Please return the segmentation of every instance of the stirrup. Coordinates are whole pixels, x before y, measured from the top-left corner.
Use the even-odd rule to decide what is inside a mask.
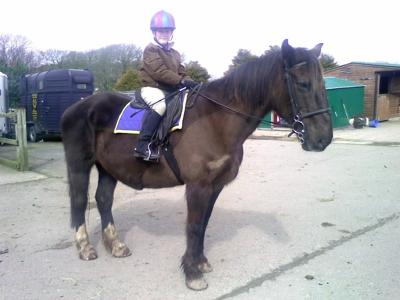
[[[146,157],[143,158],[144,161],[155,162],[157,162],[158,164],[160,157],[160,148],[152,149],[152,142],[150,142],[147,147],[146,152]]]
[[[134,150],[134,155],[136,158],[140,158],[145,161],[158,163],[160,158],[160,148],[155,149],[157,150],[152,149],[151,144],[153,143],[149,143],[147,146],[146,150],[144,152],[140,151],[136,148]]]

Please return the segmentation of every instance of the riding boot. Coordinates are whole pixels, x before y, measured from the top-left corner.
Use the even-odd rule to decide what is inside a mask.
[[[142,125],[136,146],[134,150],[134,157],[141,158],[146,161],[158,162],[160,155],[157,150],[152,147],[151,140],[154,133],[163,118],[154,110],[151,109],[146,112]]]

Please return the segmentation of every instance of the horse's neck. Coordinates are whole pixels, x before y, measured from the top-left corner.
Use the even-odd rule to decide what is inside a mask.
[[[237,111],[242,113],[239,114],[232,113],[232,118],[229,124],[226,125],[229,127],[229,132],[232,134],[233,138],[243,143],[256,129],[258,125],[267,112],[270,111],[270,106],[266,101],[263,106],[251,108],[251,105],[248,105],[249,99],[241,99],[241,102],[236,102],[237,104],[233,108]]]
[[[202,93],[210,100],[201,99],[202,106],[199,111],[203,111],[204,114],[218,115],[215,117],[210,117],[210,121],[215,129],[223,134],[219,135],[229,144],[243,143],[256,128],[266,113],[276,106],[274,100],[279,99],[282,95],[281,89],[272,87],[280,86],[279,84],[282,79],[280,74],[271,74],[276,73],[272,67],[269,74],[264,74],[264,79],[256,78],[251,79],[257,81],[268,82],[268,87],[261,91],[256,84],[247,86],[247,84],[241,87],[238,79],[230,78],[222,78],[208,85]],[[223,105],[221,105],[211,102],[217,102]]]
[[[234,147],[240,144],[243,144],[244,142],[251,134],[256,128],[258,123],[259,116],[256,116],[255,112],[247,110],[245,110],[243,106],[239,105],[231,105],[230,107],[235,110],[242,113],[236,113],[228,109],[222,107],[218,108],[212,121],[213,122],[213,126],[218,133],[219,131],[219,138],[223,143],[229,147]],[[254,116],[251,118],[247,116]]]

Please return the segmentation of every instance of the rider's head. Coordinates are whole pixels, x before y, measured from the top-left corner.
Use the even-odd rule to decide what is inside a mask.
[[[175,31],[175,22],[174,18],[171,14],[163,10],[158,12],[153,16],[151,20],[150,27],[153,33],[154,40],[164,48],[169,48],[172,42],[173,34],[174,29]]]

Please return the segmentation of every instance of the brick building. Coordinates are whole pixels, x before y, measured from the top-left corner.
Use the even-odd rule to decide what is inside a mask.
[[[353,62],[325,71],[323,76],[332,76],[346,79],[365,85],[364,108],[364,115],[372,119],[385,120],[394,117],[400,117],[400,64],[372,63]]]

